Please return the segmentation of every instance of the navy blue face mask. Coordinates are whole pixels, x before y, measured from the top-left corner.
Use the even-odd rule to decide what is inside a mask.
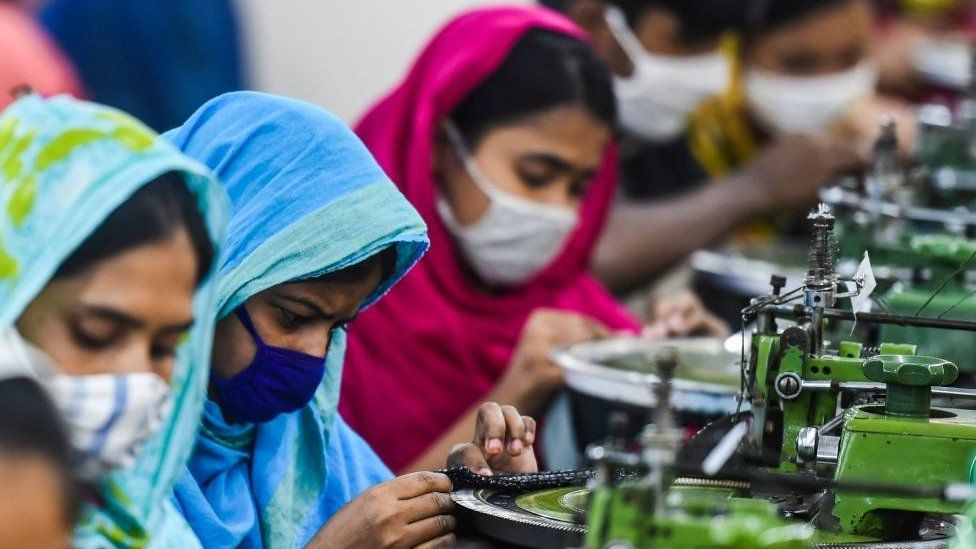
[[[225,418],[229,421],[239,423],[257,423],[269,421],[280,414],[296,411],[310,402],[324,375],[325,358],[266,344],[258,334],[245,307],[241,305],[234,312],[256,343],[257,349],[250,365],[233,377],[225,379],[211,371],[211,381]]]

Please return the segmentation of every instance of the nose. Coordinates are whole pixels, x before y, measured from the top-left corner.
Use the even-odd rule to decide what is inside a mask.
[[[112,365],[111,370],[117,374],[138,373],[156,373],[155,364],[151,352],[151,345],[149,342],[134,340],[115,356],[117,363]]]
[[[574,183],[572,179],[568,176],[557,183],[540,190],[541,191],[533,197],[538,201],[545,204],[575,210],[577,209],[580,203],[580,197],[573,192]]]
[[[327,352],[331,342],[331,330],[315,330],[302,340],[299,346],[295,350],[311,356],[324,357]]]

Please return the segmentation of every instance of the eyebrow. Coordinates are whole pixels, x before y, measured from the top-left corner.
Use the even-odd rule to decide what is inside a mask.
[[[578,168],[562,158],[554,154],[548,153],[528,153],[521,159],[527,161],[542,162],[548,164],[553,168],[563,172],[566,172],[572,175],[578,175],[586,177],[590,179],[598,172],[599,167]]]
[[[165,333],[169,333],[180,334],[189,331],[193,326],[195,322],[195,319],[190,319],[189,321],[176,325],[168,326],[160,330]]]
[[[119,324],[132,328],[139,329],[145,327],[145,323],[139,319],[112,308],[98,305],[87,305],[83,304],[76,307],[76,312],[88,316],[95,316]]]
[[[358,310],[352,315],[341,319],[338,314],[327,310],[318,304],[311,300],[303,297],[280,294],[276,294],[278,298],[288,301],[306,306],[316,311],[318,315],[324,318],[331,319],[339,323],[349,323],[355,320],[359,314]]]
[[[88,316],[95,316],[132,329],[141,329],[146,327],[146,323],[139,319],[113,308],[97,305],[89,305],[83,304],[76,307],[76,313]],[[182,333],[187,331],[193,326],[195,319],[191,318],[185,322],[161,328],[161,332],[170,333]]]
[[[336,316],[334,313],[326,309],[326,308],[310,299],[298,296],[294,296],[283,294],[276,294],[276,297],[283,300],[303,305],[315,311],[320,316],[327,318],[332,318]]]
[[[552,167],[561,171],[571,172],[575,170],[574,166],[562,158],[556,155],[548,153],[528,153],[522,159],[528,161],[541,162],[549,165]]]

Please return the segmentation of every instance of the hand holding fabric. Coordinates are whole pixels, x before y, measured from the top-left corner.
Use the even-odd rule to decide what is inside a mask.
[[[432,472],[419,472],[402,476],[371,487],[340,509],[319,531],[306,547],[318,549],[332,549],[365,547],[390,549],[419,547],[427,549],[437,547],[448,547],[454,544],[453,532],[456,522],[451,513],[454,505],[450,495],[452,488],[451,482],[446,475]]]
[[[495,392],[496,400],[515,403],[518,407],[531,414],[557,390],[563,385],[563,370],[551,360],[550,355],[554,349],[580,342],[607,337],[611,331],[602,324],[587,316],[576,313],[549,309],[538,309],[530,316],[523,328],[509,367]]]
[[[536,421],[528,416],[522,416],[514,406],[501,406],[494,402],[488,402],[479,407],[473,441],[455,446],[448,457],[447,467],[464,466],[476,473],[488,476],[498,473],[529,473],[539,471],[533,446],[536,436]]]
[[[644,329],[642,334],[646,337],[654,338],[700,336],[724,337],[729,335],[730,331],[728,326],[721,320],[709,312],[699,298],[692,292],[686,290],[677,294],[661,298],[651,305],[651,321]]]

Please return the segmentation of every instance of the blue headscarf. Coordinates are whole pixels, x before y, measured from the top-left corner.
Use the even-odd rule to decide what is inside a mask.
[[[228,240],[219,265],[218,318],[223,318],[256,293],[286,282],[317,277],[357,263],[392,246],[397,256],[394,272],[366,302],[364,307],[376,301],[412,267],[429,246],[424,222],[379,167],[357,137],[341,121],[322,110],[303,102],[252,92],[226,94],[207,103],[180,128],[166,135],[179,147],[214,170],[231,196],[232,212]],[[339,419],[337,409],[346,331],[336,330],[325,362],[326,373],[312,401],[300,410],[261,424],[227,424],[215,402],[207,402],[201,435],[189,466],[190,474],[181,480],[175,493],[178,504],[205,546],[290,547],[303,546],[339,507],[369,485],[390,478],[389,471],[358,436]]]
[[[61,96],[48,100],[30,94],[11,105],[0,117],[0,241],[0,327],[9,328],[54,275],[60,264],[119,206],[144,185],[166,172],[179,171],[197,198],[215,248],[221,240],[226,219],[226,198],[208,170],[180,153],[132,117],[110,108]],[[133,468],[108,475],[98,486],[103,504],[85,506],[74,544],[78,547],[142,547],[148,544],[189,548],[197,545],[192,532],[168,499],[177,476],[183,471],[194,440],[207,386],[207,370],[189,366],[209,356],[213,329],[211,284],[204,282],[193,300],[196,320],[190,339],[179,348],[171,386],[175,408],[160,430],[141,451]]]

